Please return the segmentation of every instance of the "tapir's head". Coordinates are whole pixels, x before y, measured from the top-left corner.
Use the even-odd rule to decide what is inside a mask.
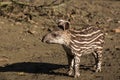
[[[68,45],[69,43],[70,38],[69,34],[69,30],[68,32],[69,28],[69,24],[70,26],[69,21],[61,20],[59,20],[57,28],[58,26],[59,30],[54,30],[49,33],[48,34],[44,36],[42,41],[48,43],[54,43]]]

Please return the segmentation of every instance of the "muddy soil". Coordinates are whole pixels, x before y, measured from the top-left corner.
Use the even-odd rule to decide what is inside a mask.
[[[32,1],[34,2],[29,2],[33,5],[32,7],[27,5],[27,9],[26,7],[22,7],[22,8],[17,5],[12,4],[13,7],[11,12],[10,8],[11,6],[2,6],[0,14],[0,80],[120,80],[120,1],[118,0],[105,0],[107,1],[101,0],[56,0],[58,2],[55,2],[55,0],[43,0],[44,1],[36,0],[25,0],[28,1]],[[95,73],[93,68],[94,60],[93,56],[91,55],[82,56],[81,60],[80,71],[81,75],[78,79],[74,79],[74,77],[71,77],[67,75],[68,68],[67,64],[67,58],[65,52],[60,45],[54,44],[46,44],[41,42],[42,37],[47,33],[48,33],[48,30],[53,29],[56,25],[56,21],[59,19],[70,19],[71,23],[71,27],[76,28],[80,28],[85,26],[86,25],[94,25],[99,27],[103,29],[103,30],[106,34],[105,41],[103,57],[102,72],[99,73]],[[32,18],[28,17],[28,15],[26,19],[26,11],[23,10],[28,10],[30,9],[32,11],[27,11]],[[21,12],[21,13],[19,17],[17,14]],[[37,9],[33,6],[35,6],[37,5]],[[17,9],[15,9],[15,6],[17,6]],[[19,0],[17,1],[21,1],[23,0]],[[24,5],[23,2],[22,5]],[[42,5],[42,7],[39,6]],[[5,0],[8,1],[10,0]]]

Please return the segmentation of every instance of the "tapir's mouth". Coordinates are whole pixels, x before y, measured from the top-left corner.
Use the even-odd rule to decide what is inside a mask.
[[[42,42],[46,43],[50,43],[49,40],[42,39]]]
[[[53,42],[52,42],[49,40],[45,40],[42,42],[49,44],[57,44]]]
[[[52,40],[45,38],[47,37],[43,37],[42,40],[43,43],[51,44],[55,44],[55,43],[51,41]]]
[[[42,39],[42,42],[45,43],[49,43],[49,42],[45,37],[45,35]]]
[[[47,40],[44,42],[50,44],[50,42],[51,41]]]
[[[42,40],[43,43],[47,43],[50,44],[51,42],[50,41],[45,39],[44,37]]]

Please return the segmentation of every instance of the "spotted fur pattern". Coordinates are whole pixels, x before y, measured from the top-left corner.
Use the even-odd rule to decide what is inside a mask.
[[[96,63],[95,68],[96,66],[96,72],[100,72],[101,70],[102,59],[102,55],[104,39],[104,33],[98,28],[92,26],[88,26],[80,30],[72,29],[69,28],[69,22],[64,20],[60,20],[58,24],[58,26],[60,29],[61,30],[53,31],[45,36],[43,40],[44,42],[51,43],[55,43],[62,44],[68,56],[68,61],[70,66],[68,74],[70,75],[74,74],[74,77],[79,77],[80,75],[79,71],[80,61],[80,57],[83,55],[90,54],[92,53],[94,55]]]

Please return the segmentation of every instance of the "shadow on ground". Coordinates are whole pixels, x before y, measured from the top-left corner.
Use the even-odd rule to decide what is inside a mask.
[[[0,67],[0,72],[20,72],[33,73],[49,74],[60,75],[66,75],[62,73],[57,72],[59,73],[52,71],[60,68],[66,68],[66,65],[53,64],[49,63],[42,63],[28,62],[24,62],[22,63],[16,63],[9,65],[8,65],[4,67]]]
[[[7,65],[4,67],[0,67],[0,72],[19,72],[34,73],[48,74],[51,75],[62,75],[67,76],[67,73],[57,72],[53,71],[61,68],[62,69],[66,68],[64,69],[68,69],[68,65],[63,65],[48,63],[44,63],[30,62],[23,62],[21,63],[16,63],[8,65]],[[90,66],[87,66],[81,65],[81,69],[86,70],[91,70],[92,71],[90,68]]]

